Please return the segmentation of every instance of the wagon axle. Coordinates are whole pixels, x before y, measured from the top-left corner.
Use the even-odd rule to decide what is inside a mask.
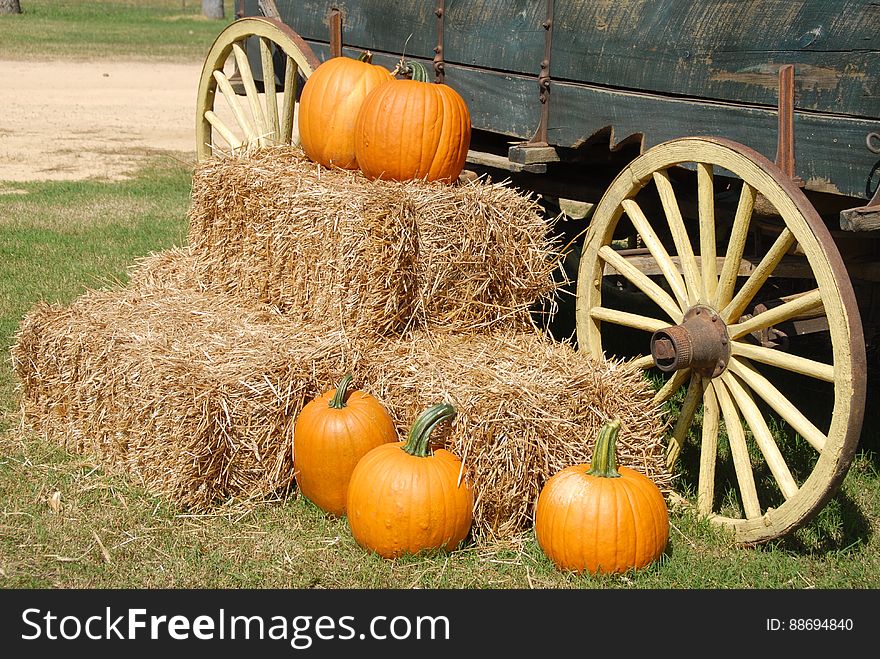
[[[718,377],[725,369],[730,357],[730,344],[726,326],[715,311],[709,307],[698,305],[691,308],[685,315],[681,324],[665,328],[654,332],[651,338],[651,353],[656,367],[665,372],[670,372],[690,368],[695,370],[706,377]]]

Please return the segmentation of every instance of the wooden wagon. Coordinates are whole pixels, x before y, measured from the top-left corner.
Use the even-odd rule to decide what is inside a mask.
[[[467,168],[539,194],[551,213],[565,212],[563,226],[572,243],[567,265],[574,272],[570,313],[559,312],[547,331],[593,353],[632,356],[657,381],[657,398],[671,413],[668,462],[681,472],[681,493],[709,518],[733,528],[738,543],[755,544],[783,536],[813,518],[835,492],[847,472],[861,435],[870,358],[877,346],[880,204],[880,4],[866,0],[343,0],[244,0],[208,54],[198,92],[197,145],[200,159],[211,155],[213,146],[294,141],[297,90],[322,59],[371,51],[375,62],[392,68],[403,52],[432,69],[437,83],[453,86],[470,105],[473,133]],[[230,124],[219,119],[218,106],[246,95]]]

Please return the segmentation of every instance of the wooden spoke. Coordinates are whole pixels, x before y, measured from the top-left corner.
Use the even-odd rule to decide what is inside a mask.
[[[674,323],[681,322],[683,314],[681,309],[671,297],[659,286],[630,263],[610,246],[606,245],[600,248],[600,256],[621,275],[643,292],[663,310],[667,313]]]
[[[720,416],[718,403],[713,384],[707,381],[703,401],[703,423],[701,437],[700,457],[698,481],[697,502],[696,506],[699,513],[705,515],[710,515],[713,511],[715,491],[715,476],[718,446],[718,438],[720,426]]]
[[[732,358],[728,366],[729,370],[738,375],[745,384],[768,404],[798,433],[820,453],[824,450],[826,435],[810,421],[771,383],[743,358]]]
[[[241,142],[227,126],[222,121],[214,112],[209,110],[205,112],[205,117],[222,138],[234,149],[241,147]]]
[[[693,420],[697,408],[703,397],[704,385],[701,377],[695,372],[691,372],[690,382],[675,425],[669,439],[666,454],[666,465],[671,468],[676,462],[684,444],[684,440]]]
[[[656,393],[652,401],[654,405],[659,405],[665,402],[681,387],[690,379],[690,369],[682,369],[674,372],[661,387]]]
[[[269,130],[265,115],[260,100],[247,55],[239,43],[233,43],[232,48],[245,91],[257,133],[257,141],[260,146],[265,146],[267,142],[266,138],[269,134]]]
[[[254,126],[242,109],[239,103],[235,93],[228,79],[222,71],[214,71],[213,75],[220,89],[240,128],[244,131],[248,141],[253,142],[257,140],[257,135]]]
[[[685,226],[672,184],[667,171],[658,171],[653,173],[653,178],[656,185],[679,258],[687,290],[689,306],[701,301],[706,301],[703,295],[703,286],[699,270],[687,230]]]
[[[817,288],[807,293],[752,317],[739,323],[729,325],[728,330],[729,335],[732,340],[751,333],[794,318],[806,312],[822,306],[821,293]]]
[[[744,511],[747,518],[761,517],[761,508],[758,498],[744,431],[738,412],[723,381],[716,379],[713,383],[725,424],[725,428],[730,447]]]
[[[660,320],[635,314],[602,307],[595,307],[590,310],[590,314],[593,319],[599,320],[616,324],[653,333],[659,329],[663,329],[669,326],[667,322]]]
[[[292,58],[288,58],[285,69],[284,89],[285,97],[281,122],[281,141],[285,143],[293,143],[297,142],[293,138],[293,128],[295,120],[295,106],[289,99],[295,99],[297,95],[298,79],[298,67],[296,61]]]
[[[747,183],[743,182],[725,257],[714,299],[714,308],[724,308],[732,298],[738,274],[748,235],[748,231],[757,195],[757,190]]]
[[[645,370],[652,367],[654,363],[653,357],[649,354],[650,355],[644,355],[632,361],[633,366],[640,369]]]
[[[261,59],[266,112],[266,117],[272,141],[277,143],[280,139],[280,131],[277,96],[275,82],[275,71],[270,39],[261,36],[259,40]]]
[[[703,302],[710,303],[715,299],[718,283],[716,243],[716,230],[714,196],[713,165],[704,163],[697,163],[698,196],[698,211],[700,234],[700,263],[702,278]]]
[[[740,380],[729,371],[721,375],[723,380],[742,414],[774,478],[785,498],[789,499],[797,493],[798,486],[787,465],[765,421],[763,416],[748,390],[742,385]]]
[[[689,307],[689,300],[685,284],[676,266],[654,230],[650,227],[650,223],[637,203],[629,198],[621,202],[624,209],[652,255],[671,288],[679,305],[683,310]]]
[[[732,355],[744,357],[748,359],[828,382],[834,382],[834,366],[774,349],[734,340],[731,344]]]
[[[738,319],[749,303],[754,297],[781,261],[784,256],[794,244],[796,240],[792,232],[786,226],[766,254],[728,305],[725,306],[721,313],[722,319],[728,323]]]
[[[306,42],[287,25],[278,19],[252,16],[235,20],[224,28],[212,45],[203,65],[198,90],[196,120],[197,156],[200,161],[212,155],[215,143],[222,139],[236,149],[245,147],[292,143],[298,102],[297,89],[301,79],[307,79],[320,63]],[[281,55],[285,58],[284,91],[281,95],[276,88],[276,72],[275,57]],[[240,85],[234,86],[224,73],[233,62]],[[259,57],[256,52],[248,53],[250,47],[259,48]]]

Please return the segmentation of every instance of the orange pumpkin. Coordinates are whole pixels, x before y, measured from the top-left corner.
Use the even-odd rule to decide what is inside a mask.
[[[327,167],[335,166],[346,169],[358,169],[354,145],[354,127],[361,105],[368,93],[378,86],[394,79],[387,69],[371,63],[371,55],[368,51],[359,59],[344,57],[333,57],[318,66],[303,86],[299,109],[298,124],[301,145],[305,154],[312,160]]]
[[[656,561],[665,550],[669,533],[668,510],[663,496],[656,484],[641,473],[626,467],[617,468],[615,451],[620,422],[615,420],[604,425],[600,431],[594,450],[592,464],[570,466],[554,474],[542,488],[536,505],[535,524],[536,538],[542,550],[559,569],[580,572],[586,570],[593,574],[604,573],[622,573],[630,569],[640,569]]]
[[[380,444],[397,441],[396,428],[387,410],[375,397],[361,390],[348,391],[353,379],[349,373],[341,381],[335,390],[330,390],[312,400],[303,407],[294,425],[293,456],[295,479],[301,494],[325,511],[339,517],[345,514],[348,485],[354,467],[363,455]]]
[[[389,84],[377,87],[365,98],[355,126],[355,152],[359,167],[368,179],[406,180],[423,179],[434,181],[455,182],[464,166],[471,138],[471,120],[467,104],[456,91],[447,85],[427,82],[427,71],[420,63],[402,63],[402,67],[412,71],[412,79],[395,79]]]
[[[347,507],[350,530],[359,545],[386,558],[392,558],[431,549],[454,550],[469,533],[473,519],[473,493],[467,481],[461,476],[462,462],[452,453],[444,449],[429,450],[429,436],[435,425],[456,415],[454,408],[447,404],[439,404],[428,409],[417,418],[410,430],[407,441],[385,444],[369,451],[355,467],[349,486]]]

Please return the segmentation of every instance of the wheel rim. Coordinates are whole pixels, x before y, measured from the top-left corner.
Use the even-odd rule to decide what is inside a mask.
[[[196,124],[197,156],[200,161],[212,155],[215,148],[224,147],[233,152],[252,146],[296,143],[296,122],[297,90],[301,79],[307,79],[319,63],[311,49],[296,33],[281,21],[259,17],[247,17],[235,21],[220,33],[209,51],[202,69],[198,91]],[[225,71],[228,62],[234,61],[245,95],[237,95]],[[259,93],[255,80],[283,80],[283,94],[276,93],[276,85],[266,85],[263,93]],[[276,56],[279,51],[285,55],[283,68],[276,70]],[[248,58],[248,47],[257,48],[259,57]]]
[[[733,529],[738,543],[758,543],[783,536],[813,518],[842,482],[856,448],[861,427],[865,387],[865,348],[857,306],[848,275],[828,229],[804,195],[772,162],[748,148],[722,139],[686,138],[658,145],[633,161],[612,183],[595,210],[585,242],[577,279],[577,335],[579,347],[597,355],[605,355],[603,326],[644,335],[644,349],[636,359],[640,366],[667,374],[654,399],[658,405],[684,394],[669,436],[668,461],[671,468],[684,448],[700,460],[693,464],[697,512]],[[831,345],[831,363],[766,347],[752,340],[754,335],[802,318],[825,316]],[[830,390],[834,401],[821,421],[809,418],[772,381],[775,376]],[[796,294],[779,298],[777,306],[759,306],[780,279],[787,255],[796,248],[805,258],[810,284]],[[768,204],[781,220],[776,238],[752,260],[755,266],[739,271],[748,244],[753,251],[757,201],[765,214]],[[695,228],[689,236],[672,179],[688,163],[696,189]],[[644,245],[646,267],[635,265],[614,248],[615,233],[624,217]],[[634,287],[650,306],[651,312],[625,310],[612,298],[603,306],[603,286],[610,291],[609,282]],[[715,190],[717,169],[726,183],[739,179],[741,186],[727,213],[729,235],[719,240],[718,199],[737,190]],[[777,445],[770,425],[778,418],[807,443],[808,456]],[[732,475],[738,511],[723,501],[715,483],[722,473],[720,456]],[[644,195],[658,202],[656,216],[642,209]],[[685,440],[692,426],[700,425],[696,445],[687,447]]]

